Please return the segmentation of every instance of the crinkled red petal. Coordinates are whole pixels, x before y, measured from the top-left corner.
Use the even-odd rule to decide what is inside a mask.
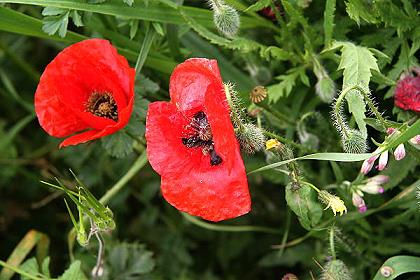
[[[181,176],[162,176],[161,181],[161,188],[164,198],[177,209],[202,218],[211,221],[215,222],[237,217],[245,214],[249,212],[251,208],[251,204],[246,177],[241,168],[235,168],[229,172],[226,167],[216,166],[212,169],[207,168],[203,170],[198,169],[193,172],[185,173]]]
[[[62,137],[86,129],[102,130],[106,128],[108,135],[126,125],[131,114],[134,95],[134,79],[135,73],[134,69],[130,68],[125,58],[119,55],[116,50],[107,40],[97,39],[89,39],[72,45],[60,52],[57,56],[47,67],[43,74],[35,96],[35,108],[41,125],[51,136]],[[109,92],[117,103],[119,117],[118,122],[109,119],[96,116],[86,111],[86,104],[92,92]]]
[[[178,66],[174,71],[171,77],[170,84],[171,103],[163,102],[155,102],[150,105],[146,125],[146,136],[149,161],[154,169],[162,176],[162,191],[165,199],[179,210],[213,221],[218,221],[239,216],[249,212],[251,203],[245,170],[238,145],[230,118],[230,112],[216,60],[198,59],[190,59]],[[203,111],[206,115],[212,130],[216,152],[223,160],[221,164],[211,166],[209,156],[203,154],[200,148],[186,148],[182,143],[182,132],[193,116],[197,111]]]
[[[409,76],[398,82],[395,92],[394,99],[395,105],[405,110],[411,110],[416,112],[420,112],[420,77],[415,77]]]

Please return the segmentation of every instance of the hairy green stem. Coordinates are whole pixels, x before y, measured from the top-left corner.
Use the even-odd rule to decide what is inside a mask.
[[[334,241],[334,226],[331,226],[329,234],[329,241],[331,253],[333,260],[336,260],[336,255]]]
[[[379,121],[385,128],[387,127],[385,119],[382,116],[374,104],[373,100],[369,97],[369,92],[361,86],[359,85],[354,85],[346,88],[342,91],[338,97],[334,106],[334,115],[337,121],[337,123],[340,129],[346,138],[349,134],[347,125],[343,117],[340,113],[340,109],[345,96],[352,90],[357,90],[363,95],[364,99],[372,112],[373,112],[375,116]]]

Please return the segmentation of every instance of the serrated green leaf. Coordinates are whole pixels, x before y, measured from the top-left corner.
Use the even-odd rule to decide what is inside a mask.
[[[291,92],[296,83],[296,79],[301,76],[302,69],[300,68],[294,68],[290,70],[289,69],[288,74],[279,76],[276,78],[281,80],[281,82],[280,83],[273,85],[267,87],[268,93],[268,97],[270,102],[277,102],[280,98],[285,97],[287,97]]]
[[[74,10],[70,12],[70,17],[71,17],[73,22],[75,26],[79,27],[83,26],[83,22],[81,17],[77,11],[75,10]]]
[[[261,10],[266,7],[270,6],[271,2],[271,0],[259,0],[244,10],[244,12],[256,12]]]
[[[376,59],[370,51],[365,47],[355,45],[349,42],[337,42],[332,46],[341,46],[341,60],[338,69],[340,70],[344,70],[343,75],[343,90],[349,86],[355,85],[359,85],[368,90],[370,79],[372,75],[371,70],[380,71],[376,62]],[[346,96],[349,112],[352,113],[360,130],[366,139],[367,136],[367,131],[365,121],[364,123],[366,109],[363,96],[358,91],[351,91]]]
[[[326,47],[330,45],[333,37],[334,23],[334,18],[336,6],[336,0],[327,0],[324,12],[324,47]]]
[[[81,268],[81,262],[77,260],[78,261],[73,262],[70,266],[64,273],[64,274],[59,277],[58,280],[87,280],[87,279],[83,272]]]
[[[69,12],[67,10],[67,12],[58,16],[49,16],[44,18],[43,21],[42,30],[49,35],[53,35],[58,32],[58,35],[63,38],[66,34],[68,25]]]
[[[121,243],[113,246],[109,255],[109,261],[111,269],[111,273],[112,279],[138,279],[139,275],[143,275],[149,273],[154,269],[155,265],[155,261],[153,257],[153,253],[145,249],[145,245],[137,244]]]
[[[127,156],[132,153],[134,140],[128,135],[123,131],[119,131],[115,133],[102,138],[101,137],[101,142],[102,146],[107,152],[110,155],[117,158],[122,158]]]
[[[33,257],[27,260],[19,266],[19,270],[20,269],[23,271],[28,273],[33,276],[36,276],[40,274],[39,269],[38,263],[35,257]],[[30,280],[32,279],[22,275],[21,278],[23,280]]]
[[[45,7],[42,11],[42,15],[45,16],[55,16],[63,14],[67,12],[68,10],[66,9],[54,7]]]
[[[318,201],[316,193],[312,188],[306,185],[302,184],[298,189],[294,189],[293,183],[289,183],[286,187],[286,200],[287,204],[290,208],[298,217],[300,223],[305,229],[310,230],[317,225],[320,220],[322,216],[322,207]]]
[[[348,0],[345,2],[346,6],[346,10],[351,19],[353,19],[359,25],[360,25],[360,21],[361,19],[366,21],[366,22],[374,24],[379,22],[379,21],[376,17],[373,7],[368,5],[367,1],[361,0]]]

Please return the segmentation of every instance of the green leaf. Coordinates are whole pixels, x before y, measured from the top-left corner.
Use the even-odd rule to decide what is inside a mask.
[[[332,47],[341,47],[341,60],[338,69],[340,70],[344,70],[343,75],[343,89],[349,86],[355,85],[359,85],[368,90],[370,79],[372,75],[371,70],[375,70],[380,72],[375,58],[368,48],[354,45],[353,43],[347,42],[336,42]],[[366,139],[367,133],[366,125],[364,121],[366,109],[363,96],[358,91],[351,91],[346,96],[349,112],[352,113],[360,130]]]
[[[408,256],[395,256],[390,258],[386,261],[384,263],[378,271],[373,279],[374,280],[391,280],[396,278],[400,275],[407,273],[416,272],[420,272],[420,257]],[[392,273],[386,277],[381,273],[381,269],[383,272],[384,270],[391,271],[392,269]],[[390,268],[391,270],[387,269]]]
[[[167,5],[163,6],[151,0],[146,9],[144,1],[139,1],[139,3],[131,7],[127,6],[121,1],[108,1],[100,5],[88,3],[84,0],[0,0],[0,3],[14,3],[53,7],[72,10],[84,11],[123,17],[129,19],[136,19],[155,22],[178,24],[184,24],[185,22],[180,13],[182,12],[195,19],[198,23],[208,27],[213,27],[213,13],[207,9],[184,6],[180,7],[174,5],[177,9]],[[241,29],[253,28],[259,26],[263,26],[274,29],[276,27],[270,22],[247,16],[241,16]]]
[[[334,22],[334,18],[336,6],[336,0],[327,0],[326,2],[326,6],[324,12],[324,46],[326,47],[330,45],[333,37]]]
[[[155,266],[155,261],[153,257],[153,252],[146,250],[145,246],[140,244],[135,244],[121,243],[113,246],[109,254],[109,265],[111,268],[111,279],[139,279],[139,275],[143,275],[152,272]]]
[[[123,0],[123,2],[130,6],[132,6],[134,2],[134,0]]]
[[[316,192],[312,188],[305,184],[302,185],[295,189],[293,183],[289,183],[286,187],[286,200],[287,204],[290,208],[298,217],[300,223],[306,230],[310,230],[317,225],[320,220],[322,216],[322,206],[318,203]]]
[[[277,84],[273,85],[267,87],[268,93],[268,97],[270,102],[277,102],[280,98],[285,97],[287,97],[291,92],[296,83],[296,79],[302,75],[302,72],[304,72],[304,68],[300,67],[296,67],[298,68],[293,68],[288,71],[286,75],[281,75],[275,78],[281,80],[281,82]]]
[[[19,268],[23,271],[28,273],[31,275],[36,276],[40,274],[39,269],[38,263],[35,257],[32,257],[21,264]],[[21,278],[23,280],[29,280],[32,278],[25,277],[27,276],[22,275]]]
[[[77,261],[73,262],[70,266],[64,273],[64,274],[59,277],[58,280],[88,280],[82,271],[81,267],[81,263],[78,259]]]
[[[256,12],[261,10],[266,7],[270,6],[271,2],[271,0],[260,0],[258,1],[257,1],[253,4],[244,10],[244,12]]]
[[[351,19],[353,19],[359,26],[360,24],[360,20],[362,19],[369,23],[370,23],[374,24],[379,22],[377,18],[376,17],[373,7],[368,5],[365,0],[348,0],[345,2],[346,6],[346,10]]]
[[[134,140],[128,135],[123,131],[119,131],[115,133],[102,138],[101,137],[101,142],[102,146],[107,152],[110,155],[117,158],[122,158],[127,156],[132,153]]]
[[[53,35],[58,32],[59,37],[65,37],[67,30],[69,16],[69,12],[67,12],[63,14],[58,16],[50,16],[46,17],[43,19],[43,23],[42,30],[48,34],[49,35]]]

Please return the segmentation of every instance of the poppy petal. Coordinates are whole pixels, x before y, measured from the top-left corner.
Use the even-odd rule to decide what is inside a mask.
[[[236,169],[229,173],[226,168],[215,168],[211,170],[186,173],[182,176],[163,176],[161,180],[161,188],[164,198],[172,205],[176,208],[189,214],[201,217],[204,219],[216,222],[240,216],[249,212],[251,208],[251,203],[246,176],[243,170]]]
[[[180,111],[187,111],[203,105],[205,101],[205,97],[209,86],[216,84],[222,84],[222,81],[216,60],[212,60],[201,58],[187,59],[184,63],[178,65],[173,72],[170,79],[170,92],[171,102],[177,106]]]

